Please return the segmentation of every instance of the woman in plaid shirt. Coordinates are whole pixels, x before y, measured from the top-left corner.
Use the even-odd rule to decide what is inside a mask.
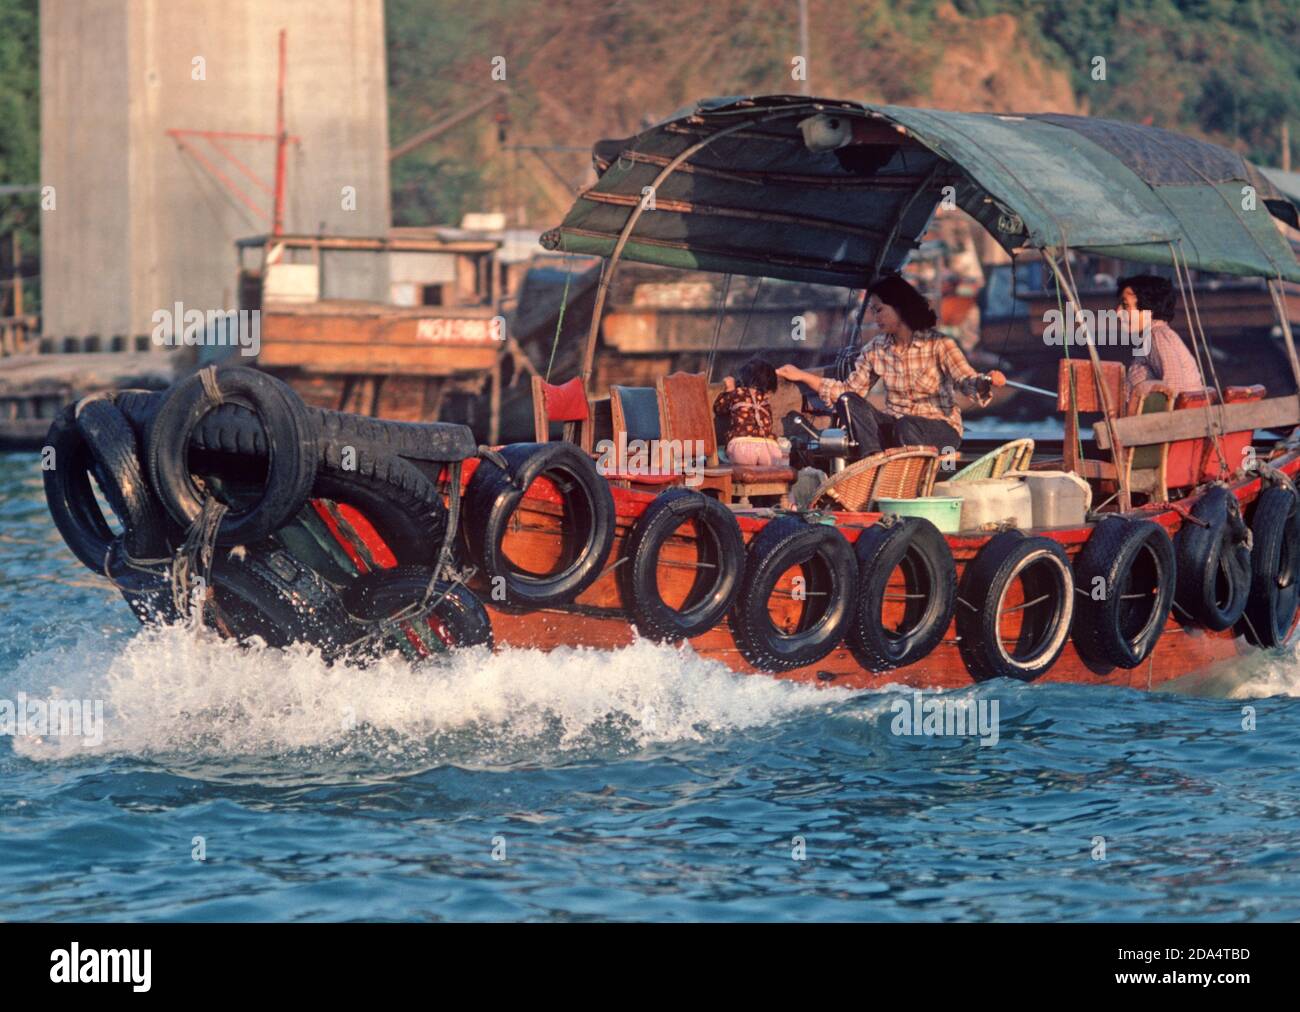
[[[931,445],[945,452],[960,447],[963,421],[954,396],[959,392],[983,406],[991,401],[991,388],[1006,383],[1003,373],[978,374],[969,364],[954,340],[936,331],[937,317],[923,296],[900,276],[888,276],[872,284],[867,305],[881,333],[862,349],[852,373],[842,383],[787,364],[776,371],[783,379],[810,384],[827,404],[840,401],[860,456],[876,453],[887,447],[906,445]],[[887,389],[885,411],[881,411],[864,399],[879,378]]]

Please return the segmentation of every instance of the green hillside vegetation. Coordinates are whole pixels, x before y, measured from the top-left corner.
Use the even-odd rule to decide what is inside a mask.
[[[0,184],[15,185],[37,183],[39,171],[39,77],[37,33],[37,0],[0,0]],[[36,256],[38,195],[0,196],[0,264],[8,277],[11,264],[11,234],[17,229],[26,258]],[[0,301],[0,314],[8,306],[8,288]]]
[[[391,130],[394,143],[491,92],[508,88],[508,97],[393,164],[393,215],[399,225],[455,221],[466,211],[498,208],[540,224],[552,224],[590,171],[587,150],[596,137],[626,134],[702,95],[797,90],[788,70],[798,42],[795,0],[722,0],[706,6],[658,0],[486,0],[470,5],[448,0],[386,0]],[[950,93],[967,82],[945,79],[944,51],[979,29],[981,19],[1010,16],[1020,25],[1022,42],[1006,52],[1002,73],[1012,78],[1028,63],[1057,69],[1066,75],[1079,105],[1094,114],[1165,126],[1229,144],[1267,165],[1280,163],[1280,123],[1292,123],[1292,159],[1300,158],[1300,0],[1131,0],[1095,3],[1070,0],[901,0],[891,3],[850,0],[810,0],[813,87],[820,94],[922,104],[941,81]],[[39,171],[38,0],[0,0],[0,183],[34,183]],[[0,236],[38,226],[34,196],[0,198]],[[577,151],[502,150],[501,135],[509,145],[569,145]],[[492,60],[506,60],[506,84],[491,80]],[[1093,58],[1106,58],[1106,79],[1093,79]],[[24,234],[25,248],[34,249],[34,234]],[[973,94],[984,82],[969,81]]]
[[[940,15],[944,6],[973,21],[1005,14],[1017,19],[1025,44],[1004,55],[1010,67],[1034,61],[1066,74],[1080,106],[1093,114],[1165,126],[1234,146],[1260,163],[1280,163],[1280,122],[1291,121],[1293,158],[1300,146],[1300,2],[1290,0],[1130,0],[1098,3],[1067,0],[917,0],[864,4],[853,0],[810,0],[812,66],[815,93],[922,105],[944,69],[943,52],[962,31]],[[504,54],[509,70],[509,143],[587,145],[596,137],[625,134],[701,95],[797,90],[788,73],[797,42],[796,3],[723,0],[706,7],[649,0],[555,0],[487,0],[470,8],[447,0],[387,0],[392,135],[395,141],[498,84],[489,79],[491,57]],[[551,223],[562,200],[536,156],[500,151],[487,113],[394,164],[394,210],[399,222],[455,221],[465,210],[498,208]],[[582,180],[588,161],[583,153],[552,153],[547,160],[572,191]],[[1092,77],[1097,55],[1107,61],[1104,81]]]
[[[1300,120],[1300,6],[1292,0],[1128,0],[1122,3],[1037,2],[1030,0],[957,0],[955,6],[970,17],[1008,11],[1020,18],[1032,35],[1042,39],[1047,53],[1069,68],[1077,92],[1088,99],[1093,114],[1133,121],[1146,122],[1196,134],[1235,147],[1258,162],[1275,165],[1280,162],[1279,127],[1285,117],[1294,125]],[[1109,72],[1105,83],[1091,80],[1091,57],[1105,55]],[[1293,159],[1300,146],[1293,137]]]

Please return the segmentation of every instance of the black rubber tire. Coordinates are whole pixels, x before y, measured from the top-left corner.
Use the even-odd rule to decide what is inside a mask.
[[[134,429],[110,400],[98,398],[84,401],[74,410],[78,428],[93,459],[103,492],[123,526],[122,545],[131,559],[141,560],[164,557],[169,553],[167,520],[161,506],[144,477],[138,441]]]
[[[732,615],[731,625],[738,648],[749,663],[763,671],[784,672],[811,664],[824,658],[840,644],[852,618],[856,595],[857,566],[852,547],[834,527],[809,523],[797,516],[783,516],[770,521],[750,542],[743,581]],[[811,608],[805,609],[798,628],[790,635],[777,628],[769,612],[768,603],[781,576],[792,567],[815,561],[819,568],[806,575],[806,594],[824,596],[827,605],[818,614]]]
[[[658,641],[675,642],[695,637],[714,627],[729,612],[739,591],[745,564],[745,543],[734,514],[718,500],[689,489],[673,488],[658,495],[637,521],[624,546],[625,561],[618,567],[625,603],[641,636]],[[663,547],[681,526],[691,521],[695,522],[701,562],[714,568],[698,572],[713,575],[707,580],[698,576],[680,611],[665,603],[658,587],[658,564]]]
[[[1069,640],[1075,593],[1071,567],[1065,551],[1054,540],[1039,536],[1026,536],[1017,531],[1006,531],[993,536],[965,568],[959,588],[959,600],[956,612],[959,651],[970,675],[978,681],[1002,677],[1030,681],[1048,672]],[[1007,650],[1002,641],[999,618],[1003,597],[1014,579],[1025,573],[1026,597],[1033,600],[1047,593],[1049,609],[1024,610],[1022,623],[1021,640],[1028,635],[1027,652]]]
[[[431,426],[388,421],[311,408],[307,409],[321,424],[317,473],[311,496],[347,504],[363,513],[401,564],[435,565],[447,520],[447,511],[436,482],[408,460],[450,451],[447,445],[437,444],[432,451],[425,446]],[[191,463],[200,469],[211,468],[226,478],[246,473],[252,460],[265,460],[265,436],[254,414],[239,405],[227,404],[206,415],[191,439]],[[116,401],[138,431],[144,431],[161,401],[161,395],[139,391],[119,392]],[[350,446],[355,452],[355,470],[343,468],[344,449]],[[447,428],[465,428],[438,423],[435,434]]]
[[[383,621],[423,597],[433,573],[432,568],[404,565],[389,569],[376,570],[361,576],[343,591],[343,602],[354,617],[369,622]],[[480,599],[464,584],[439,582],[436,586],[437,599],[428,613],[429,618],[436,619],[448,638],[447,647],[452,650],[482,645],[492,649],[493,637],[490,617]],[[369,653],[401,650],[402,645],[386,639],[370,646]]]
[[[437,463],[459,461],[475,456],[477,444],[469,427],[461,424],[441,422],[403,422],[323,409],[310,409],[322,439],[332,440],[339,444],[367,445],[387,455],[397,455],[413,460]]]
[[[100,508],[90,480],[94,459],[77,423],[74,405],[68,405],[56,415],[47,433],[46,444],[53,452],[53,467],[42,472],[48,509],[57,529],[76,558],[91,571],[104,572],[105,561],[115,536]]]
[[[951,623],[956,601],[956,569],[952,553],[944,536],[931,522],[922,518],[908,518],[889,526],[875,524],[862,532],[855,545],[858,570],[858,594],[846,640],[861,664],[870,671],[887,671],[909,665],[924,658],[939,644]],[[923,596],[911,597],[904,607],[903,622],[898,630],[885,630],[882,619],[887,585],[894,571],[902,569],[907,593]]]
[[[122,542],[120,537],[109,550],[107,573],[138,620],[145,625],[173,623],[180,618],[174,606],[169,569],[164,566],[156,565],[152,566],[128,565],[122,556]]]
[[[306,643],[317,647],[328,660],[338,655],[341,649],[365,633],[364,628],[353,622],[337,591],[316,573],[285,550],[263,546],[247,546],[228,551],[219,551],[214,559],[211,575],[213,597],[228,631],[240,642],[257,636],[273,647],[285,647],[295,643]],[[212,607],[205,610],[206,624],[218,628]]]
[[[317,466],[318,455],[316,431],[299,396],[283,382],[262,372],[242,366],[221,370],[215,375],[224,401],[239,404],[256,413],[268,444],[267,483],[261,496],[252,507],[229,511],[223,518],[215,537],[218,545],[250,544],[264,539],[299,512],[310,493]],[[148,472],[155,491],[174,520],[187,528],[199,517],[203,498],[188,465],[191,435],[205,416],[218,406],[205,389],[198,373],[174,385],[153,418],[146,441]]]
[[[592,459],[573,443],[513,444],[498,451],[508,468],[504,471],[490,459],[483,458],[467,486],[464,505],[466,543],[472,558],[488,577],[505,580],[505,603],[512,607],[538,608],[570,602],[600,577],[614,542],[616,530],[615,506],[608,482],[598,473]],[[543,476],[558,482],[564,502],[567,534],[575,535],[558,570],[539,576],[515,569],[501,548],[512,517],[532,482]]]
[[[1255,501],[1252,514],[1251,587],[1245,611],[1235,630],[1254,645],[1267,648],[1282,646],[1288,639],[1300,607],[1300,510],[1295,492],[1285,486],[1266,486]]]
[[[1110,517],[1098,523],[1074,563],[1075,584],[1078,589],[1072,633],[1076,650],[1088,661],[1125,669],[1135,668],[1150,655],[1165,628],[1172,604],[1177,575],[1173,543],[1164,529],[1153,521]],[[1094,597],[1099,588],[1103,596]]]
[[[1227,630],[1240,620],[1245,611],[1251,586],[1251,554],[1246,544],[1248,530],[1241,516],[1235,496],[1224,487],[1216,485],[1207,490],[1192,510],[1192,516],[1209,524],[1205,527],[1186,519],[1175,538],[1177,562],[1177,579],[1175,599],[1180,609],[1195,622],[1213,631]]]
[[[355,469],[344,469],[343,445],[324,439],[320,444],[320,460],[311,491],[312,498],[346,504],[360,511],[373,526],[400,564],[435,565],[447,521],[447,512],[437,485],[402,457],[384,454],[365,444],[355,445]],[[247,472],[249,458],[229,453],[193,450],[190,463],[200,474],[215,474],[226,478],[239,477]]]
[[[462,460],[475,455],[478,449],[468,426],[444,422],[425,423],[403,422],[308,406],[306,410],[317,436],[323,440],[333,440],[340,445],[367,445],[387,456],[395,455],[418,461],[439,462]],[[265,434],[256,416],[238,405],[226,404],[209,413],[198,425],[190,442],[195,448],[221,451],[262,458],[267,456]],[[135,390],[117,393],[117,404],[139,430],[146,430],[165,398],[165,393]]]
[[[331,440],[322,444],[323,460],[312,489],[312,496],[351,506],[360,511],[373,526],[401,565],[436,565],[447,522],[447,511],[437,485],[402,457],[374,453],[366,444],[356,445],[357,457],[355,470],[342,469],[342,445]]]

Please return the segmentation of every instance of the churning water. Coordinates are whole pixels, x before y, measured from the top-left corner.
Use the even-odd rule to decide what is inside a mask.
[[[893,734],[909,690],[851,693],[735,675],[686,651],[640,643],[625,650],[475,653],[417,667],[395,659],[365,669],[326,665],[308,649],[239,648],[180,628],[142,631],[113,590],[73,561],[47,518],[34,456],[0,457],[0,700],[87,700],[103,712],[93,736],[50,736],[30,727],[0,737],[0,918],[7,919],[1120,919],[1294,919],[1300,916],[1300,675],[1294,657],[1257,655],[1180,694],[997,682],[937,698],[998,705],[998,743],[983,748],[976,738]]]

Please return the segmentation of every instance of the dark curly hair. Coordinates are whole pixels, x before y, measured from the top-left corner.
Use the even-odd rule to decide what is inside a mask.
[[[1151,311],[1153,319],[1168,322],[1172,320],[1177,308],[1177,296],[1170,281],[1155,275],[1143,274],[1120,279],[1117,284],[1116,295],[1117,301],[1125,288],[1131,288],[1136,296],[1138,309]]]
[[[738,386],[751,388],[763,393],[773,393],[777,388],[778,380],[774,366],[761,357],[754,357],[738,369],[735,377]]]
[[[868,296],[875,296],[895,310],[906,325],[914,331],[931,329],[937,325],[938,319],[927,299],[908,282],[898,275],[888,275],[873,282],[868,289]]]

